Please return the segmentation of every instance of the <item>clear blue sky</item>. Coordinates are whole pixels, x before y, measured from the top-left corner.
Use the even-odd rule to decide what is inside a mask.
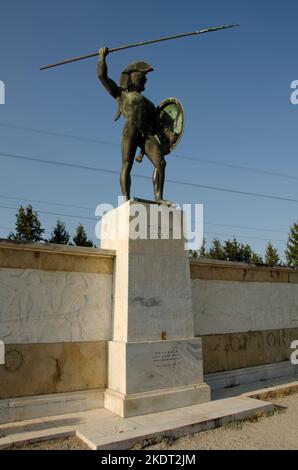
[[[138,48],[112,54],[108,58],[110,76],[118,81],[121,70],[131,61],[144,60],[151,62],[155,71],[149,75],[145,95],[157,104],[166,97],[175,96],[183,102],[186,115],[186,129],[176,154],[193,158],[197,161],[172,156],[168,157],[167,178],[210,186],[298,199],[297,186],[298,173],[297,142],[298,107],[290,103],[290,83],[298,78],[297,55],[297,29],[298,6],[296,1],[241,0],[151,1],[146,3],[138,1],[62,0],[40,1],[34,0],[2,2],[0,24],[0,79],[6,84],[6,105],[0,105],[0,152],[119,171],[121,162],[119,145],[123,120],[113,123],[117,105],[99,84],[96,74],[97,59],[92,59],[41,72],[39,67],[58,60],[95,52],[103,45],[112,47],[137,41],[231,23],[241,23],[240,28]],[[50,202],[52,204],[32,203],[49,234],[58,217],[43,212],[57,212],[76,216],[61,216],[72,234],[78,222],[82,222],[93,240],[95,221],[83,218],[93,217],[96,205],[102,201],[115,205],[120,191],[117,175],[9,158],[0,155],[1,163],[0,205],[14,207],[28,202],[23,198]],[[290,225],[298,218],[297,203],[169,183],[165,184],[165,197],[180,203],[204,203],[205,233],[209,244],[215,236],[223,240],[235,236],[262,254],[267,241],[271,240],[282,254]],[[133,178],[132,195],[152,199],[153,192],[151,180]],[[8,127],[2,124],[31,128],[103,141],[107,144],[55,136]],[[16,210],[0,207],[1,227],[13,227]],[[145,161],[142,165],[134,164],[133,174],[152,176],[151,162]],[[265,173],[260,173],[212,163],[210,161],[257,169]],[[285,174],[293,178],[268,175],[266,171]],[[5,237],[8,231],[0,228],[0,236]],[[91,209],[81,209],[66,205],[83,206]],[[1,196],[18,198],[13,200]]]

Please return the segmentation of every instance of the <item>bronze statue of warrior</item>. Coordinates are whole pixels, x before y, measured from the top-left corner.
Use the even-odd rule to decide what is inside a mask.
[[[122,136],[122,166],[120,179],[122,192],[127,201],[130,197],[131,179],[130,175],[136,151],[139,146],[141,151],[136,160],[140,162],[145,154],[150,159],[154,166],[153,181],[155,198],[158,203],[172,203],[163,200],[163,193],[166,163],[164,157],[176,147],[182,136],[184,124],[184,112],[181,103],[175,98],[170,98],[162,101],[158,107],[141,94],[145,90],[146,74],[154,70],[150,64],[140,61],[128,65],[122,72],[119,87],[108,75],[106,57],[109,53],[160,42],[192,36],[196,36],[220,30],[232,28],[240,25],[233,24],[211,28],[135,43],[113,48],[104,47],[99,50],[98,78],[107,90],[118,102],[118,112],[116,121],[122,113],[126,120]],[[40,68],[43,70],[86,59],[97,56],[98,52],[50,64]]]
[[[164,157],[165,153],[161,142],[158,136],[161,132],[168,142],[170,149],[180,136],[170,126],[162,125],[160,118],[160,111],[152,102],[142,95],[147,79],[146,74],[154,70],[149,63],[140,61],[128,65],[122,72],[119,87],[108,75],[106,57],[108,53],[108,48],[101,48],[99,51],[98,78],[111,96],[117,100],[118,104],[118,113],[114,120],[117,120],[122,113],[126,121],[123,129],[121,151],[122,149],[122,166],[120,180],[122,193],[126,200],[130,199],[131,177],[131,172],[137,148],[141,148],[141,155],[138,157],[140,161],[144,153],[154,165],[153,180],[155,199],[158,203],[168,202],[163,200],[163,194],[166,162]]]

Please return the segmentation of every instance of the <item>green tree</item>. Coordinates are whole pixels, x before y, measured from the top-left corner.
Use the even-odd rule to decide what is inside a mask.
[[[298,220],[294,222],[290,229],[290,232],[288,237],[287,246],[285,253],[288,265],[292,267],[298,268]]]
[[[251,263],[252,263],[256,265],[262,265],[264,264],[263,261],[262,257],[253,251],[252,250]]]
[[[227,260],[232,261],[241,262],[245,261],[246,262],[250,262],[251,255],[251,251],[249,246],[247,245],[245,246],[237,242],[236,238],[233,238],[233,240],[226,240],[224,243],[224,249],[225,255]]]
[[[241,243],[239,245],[239,261],[246,263],[248,263],[248,264],[252,262],[252,250],[250,246],[250,245],[247,244],[245,245]]]
[[[56,226],[55,226],[53,231],[51,234],[51,238],[47,241],[50,243],[57,244],[61,244],[65,245],[69,244],[70,239],[70,235],[69,234],[66,230],[65,223],[59,220],[57,220]]]
[[[237,241],[235,237],[231,240],[227,240],[222,244],[219,239],[214,239],[211,248],[208,250],[205,249],[206,240],[204,239],[201,247],[198,252],[190,250],[189,255],[192,257],[207,257],[211,259],[224,260],[236,262],[241,262],[249,264],[253,263],[257,265],[262,265],[263,263],[262,257],[253,251],[249,244],[245,245]]]
[[[16,232],[10,232],[7,239],[26,241],[30,241],[37,242],[43,240],[42,236],[44,231],[39,220],[37,212],[34,212],[32,207],[33,206],[29,205],[25,208],[21,205],[18,210],[18,212],[16,215],[16,224],[15,222]]]
[[[232,240],[226,240],[224,243],[223,247],[225,259],[231,261],[240,261],[239,249],[239,245],[236,239],[235,238]]]
[[[201,246],[199,250],[199,257],[207,257],[208,255],[206,248],[206,240],[207,239],[203,238]]]
[[[198,258],[198,251],[196,250],[189,250],[189,257],[194,258]]]
[[[195,258],[202,257],[207,257],[208,255],[207,251],[206,250],[206,240],[207,239],[203,238],[202,243],[199,249],[197,250],[189,250],[189,257]]]
[[[90,240],[87,239],[87,235],[84,226],[81,224],[79,224],[76,229],[76,233],[74,237],[73,236],[73,240],[76,246],[94,247],[94,243]]]
[[[273,247],[273,245],[269,242],[266,247],[265,258],[265,264],[269,265],[270,266],[275,266],[279,264],[280,262],[280,258],[277,249]]]
[[[214,239],[213,242],[213,244],[209,251],[208,257],[212,259],[225,260],[226,258],[224,250],[219,239]]]
[[[227,260],[232,261],[238,262],[249,263],[248,264],[252,262],[253,254],[255,260],[258,255],[254,254],[249,244],[244,245],[244,244],[238,242],[234,236],[233,240],[229,240],[225,241],[224,245],[224,249],[225,255]]]

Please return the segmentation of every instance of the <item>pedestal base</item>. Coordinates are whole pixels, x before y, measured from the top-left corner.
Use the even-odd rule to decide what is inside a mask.
[[[122,417],[126,417],[162,411],[202,403],[210,400],[210,387],[203,382],[202,347],[200,338],[191,338],[189,339],[182,339],[128,343],[124,342],[110,341],[108,351],[109,363],[114,365],[108,369],[108,388],[105,393],[105,407]]]
[[[182,387],[177,387],[174,389],[154,390],[149,392],[132,394],[125,395],[108,389],[105,392],[105,408],[124,418],[158,412],[204,403],[210,401],[210,387],[204,383]]]
[[[201,338],[194,338],[194,322],[192,306],[192,295],[188,252],[185,248],[185,232],[186,216],[181,210],[144,202],[129,201],[103,216],[101,244],[102,248],[117,250],[114,271],[113,340],[108,342],[108,388],[105,394],[105,407],[123,417],[145,414],[198,404],[210,400],[210,390],[203,380],[203,362]]]

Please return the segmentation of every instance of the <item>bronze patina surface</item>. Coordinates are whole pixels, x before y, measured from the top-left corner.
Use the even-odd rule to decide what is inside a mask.
[[[118,101],[118,112],[115,119],[119,118],[122,113],[126,121],[123,128],[121,149],[122,153],[122,165],[120,179],[122,193],[126,200],[130,200],[131,180],[131,172],[137,148],[141,148],[141,155],[137,158],[141,159],[144,153],[154,165],[153,182],[155,200],[159,203],[168,203],[163,198],[166,162],[163,156],[169,152],[182,133],[182,128],[178,134],[174,127],[175,120],[167,111],[171,110],[176,115],[175,102],[170,103],[162,109],[156,106],[142,94],[147,80],[147,74],[153,70],[152,66],[148,63],[140,61],[129,64],[122,72],[119,86],[109,77],[106,59],[109,49],[105,47],[99,50],[98,78],[111,96]]]

